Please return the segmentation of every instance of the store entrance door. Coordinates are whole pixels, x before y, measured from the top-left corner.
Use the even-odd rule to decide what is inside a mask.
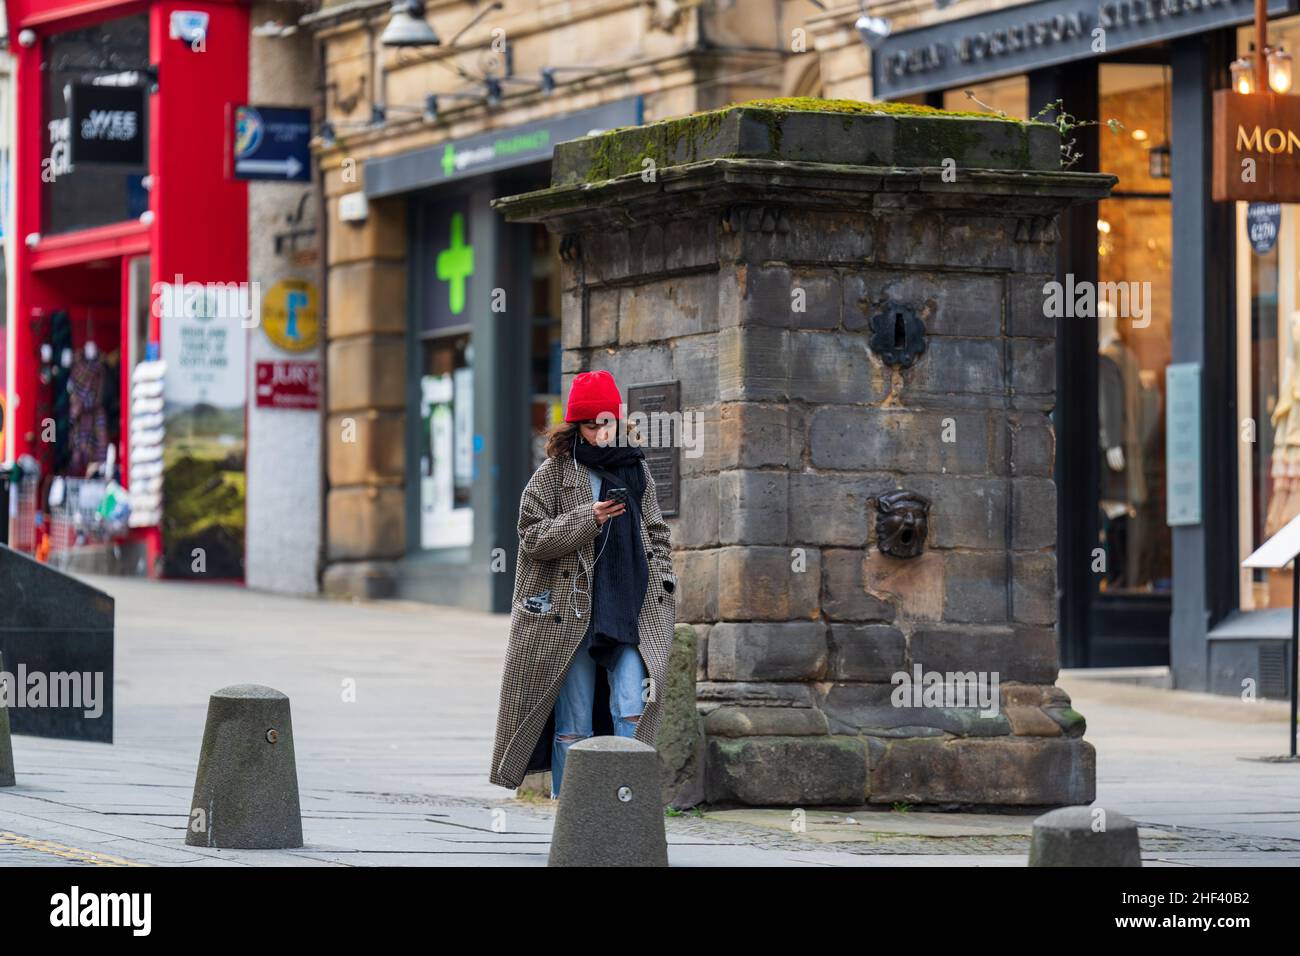
[[[1058,323],[1057,473],[1059,517],[1058,566],[1062,666],[1079,667],[1168,665],[1172,582],[1171,533],[1166,521],[1165,426],[1165,371],[1172,359],[1172,221],[1170,199],[1171,72],[1164,47],[1151,47],[1107,59],[1078,64],[1031,80],[1031,98],[1049,101],[1064,92],[1065,108],[1081,119],[1098,119],[1076,145],[1082,154],[1076,168],[1111,172],[1120,178],[1109,199],[1070,212],[1062,221],[1064,241],[1058,278],[1070,308]]]

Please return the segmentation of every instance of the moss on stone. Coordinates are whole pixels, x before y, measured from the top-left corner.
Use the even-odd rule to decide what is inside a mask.
[[[724,109],[749,108],[780,111],[827,112],[853,114],[907,116],[960,117],[1025,124],[1031,122],[993,113],[970,111],[951,111],[911,103],[863,101],[809,97],[785,97],[752,100],[734,104]]]
[[[621,127],[604,132],[595,142],[583,180],[590,184],[641,171],[649,159],[657,169],[699,161],[702,147],[714,139],[728,116],[742,110],[748,118],[765,124],[769,135],[767,158],[780,158],[785,116],[799,112],[833,113],[843,115],[842,128],[848,134],[856,116],[879,116],[947,120],[952,122],[906,124],[905,135],[912,139],[912,146],[942,157],[960,158],[981,141],[981,131],[963,121],[973,120],[1014,124],[1018,129],[1018,147],[1006,152],[1009,168],[1027,168],[1030,164],[1030,127],[1051,125],[986,112],[950,111],[916,104],[802,97],[787,97],[750,100],[637,127]]]

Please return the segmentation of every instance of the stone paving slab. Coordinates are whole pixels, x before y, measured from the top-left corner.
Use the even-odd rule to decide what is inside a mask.
[[[486,781],[508,617],[395,602],[345,603],[271,596],[229,587],[97,578],[92,583],[118,597],[117,720],[115,745],[14,737],[18,786],[0,790],[0,830],[18,838],[0,849],[0,865],[85,865],[92,855],[150,866],[545,866],[556,805],[548,800],[522,799]],[[1098,804],[1124,812],[1139,822],[1147,866],[1300,865],[1300,767],[1242,760],[1282,749],[1288,713],[1273,702],[1249,703],[1150,688],[1071,680],[1067,671],[1061,681],[1089,722],[1087,737],[1098,750]],[[1025,866],[1033,815],[807,809],[808,832],[790,832],[791,808],[713,810],[666,817],[670,862],[676,866]],[[187,846],[183,843],[209,692],[243,681],[267,684],[291,694],[305,846],[294,850],[242,851]],[[356,681],[357,701],[344,704],[339,690],[346,678]],[[35,848],[42,840],[72,849],[69,854]]]

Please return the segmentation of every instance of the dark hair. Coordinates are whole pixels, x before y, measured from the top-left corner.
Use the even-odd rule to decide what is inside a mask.
[[[576,422],[560,422],[550,426],[546,433],[545,453],[548,458],[559,458],[571,455],[579,432],[580,424]],[[619,424],[626,428],[626,433],[634,443],[640,444],[641,438],[635,426],[624,418]]]

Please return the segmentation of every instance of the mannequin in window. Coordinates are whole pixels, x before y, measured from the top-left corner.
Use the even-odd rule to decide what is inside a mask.
[[[1264,529],[1265,538],[1272,536],[1300,512],[1300,382],[1297,378],[1297,367],[1300,363],[1300,310],[1291,314],[1287,345],[1288,355],[1276,406],[1271,416],[1271,421],[1275,427],[1271,472],[1273,483]]]
[[[1137,556],[1140,546],[1132,519],[1147,498],[1140,424],[1142,397],[1139,362],[1120,337],[1117,320],[1109,303],[1102,302],[1099,309],[1098,384],[1099,418],[1098,441],[1102,459],[1099,496],[1108,546],[1108,584],[1133,588],[1138,582]]]

